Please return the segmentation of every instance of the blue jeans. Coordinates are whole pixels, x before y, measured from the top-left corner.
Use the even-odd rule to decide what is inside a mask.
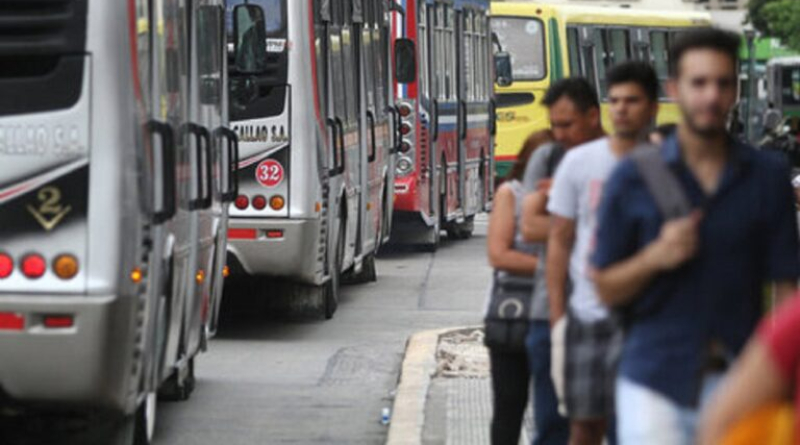
[[[636,445],[645,443],[649,445],[676,445],[693,444],[695,440],[699,411],[708,400],[722,379],[722,374],[712,374],[703,379],[700,408],[682,407],[665,396],[649,388],[624,377],[619,377],[617,381],[616,394],[618,441],[619,445]]]
[[[548,321],[532,321],[526,341],[528,352],[528,357],[533,380],[533,406],[535,430],[535,437],[532,445],[566,445],[569,437],[569,421],[558,413],[558,403],[550,372],[551,362],[550,326]]]

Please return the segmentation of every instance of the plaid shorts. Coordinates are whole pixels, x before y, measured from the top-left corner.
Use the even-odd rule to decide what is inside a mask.
[[[566,341],[565,376],[565,401],[568,414],[571,419],[593,419],[609,417],[614,411],[614,388],[616,377],[616,368],[609,359],[612,343],[618,328],[617,322],[611,318],[593,322],[585,322],[570,314],[567,328]]]

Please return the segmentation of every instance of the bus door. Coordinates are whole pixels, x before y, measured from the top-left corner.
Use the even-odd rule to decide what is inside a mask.
[[[361,97],[361,105],[364,110],[361,135],[363,151],[362,156],[362,164],[366,167],[362,169],[361,186],[363,201],[361,206],[362,210],[361,224],[362,230],[362,238],[360,244],[365,252],[371,252],[376,241],[379,222],[376,218],[381,215],[378,207],[378,196],[380,192],[376,190],[376,179],[380,173],[377,171],[379,155],[382,159],[382,154],[378,148],[383,146],[378,142],[378,116],[384,113],[378,113],[376,105],[377,97],[377,80],[375,63],[376,57],[375,53],[377,44],[373,38],[373,30],[375,26],[375,11],[377,3],[369,1],[365,1],[359,23],[354,26],[360,45],[359,50],[360,58],[360,82],[363,93]],[[357,0],[352,4],[359,5],[361,0]]]
[[[212,319],[218,308],[222,290],[222,272],[225,259],[225,250],[227,235],[227,204],[234,199],[234,186],[232,180],[232,171],[237,141],[235,134],[227,126],[227,116],[225,80],[227,76],[224,24],[224,6],[222,0],[207,0],[196,9],[193,21],[193,37],[197,51],[195,77],[200,117],[203,125],[210,133],[208,160],[211,165],[210,190],[211,204],[206,235],[210,237],[211,255],[201,264],[204,274],[198,274],[195,280],[202,281],[203,297],[201,308],[201,317],[204,326],[209,327],[209,333],[213,332]]]
[[[361,126],[360,117],[362,113],[361,104],[359,40],[360,40],[354,20],[354,2],[350,0],[338,0],[336,5],[341,12],[341,77],[343,84],[343,111],[340,115],[343,122],[344,156],[345,171],[344,175],[347,217],[343,222],[346,224],[346,241],[341,266],[343,270],[347,270],[353,263],[356,256],[360,254],[360,245],[357,241],[362,209],[362,199],[361,176],[365,174],[361,156]]]
[[[163,285],[169,287],[163,294],[160,304],[162,309],[159,322],[165,324],[165,342],[161,365],[160,378],[169,377],[178,358],[183,324],[184,306],[187,295],[193,295],[193,266],[190,261],[196,254],[196,247],[189,229],[193,213],[190,209],[191,185],[196,178],[196,171],[192,166],[185,130],[188,116],[188,45],[186,29],[185,3],[181,0],[153,0],[153,25],[151,29],[153,45],[153,83],[152,87],[153,121],[164,123],[169,132],[174,135],[173,145],[176,162],[176,193],[177,209],[175,217],[166,224],[163,242],[165,246],[164,259],[164,276],[172,278]]]
[[[344,70],[342,50],[343,7],[342,0],[332,0],[322,1],[321,12],[323,19],[327,24],[324,44],[325,50],[325,74],[327,79],[326,91],[320,91],[320,98],[325,97],[326,109],[326,124],[330,133],[327,165],[328,169],[329,210],[331,225],[331,236],[329,236],[328,251],[339,257],[340,239],[346,232],[346,227],[341,227],[345,222],[341,220],[343,213],[340,200],[344,198],[342,191],[344,187],[344,174],[346,170],[345,149],[345,125],[346,115]],[[330,269],[326,272],[331,276],[341,271]]]
[[[457,197],[459,212],[459,216],[463,217],[467,209],[466,194],[466,176],[468,121],[468,109],[466,93],[466,71],[475,68],[467,65],[468,59],[465,53],[465,21],[470,17],[471,12],[467,9],[455,11],[455,34],[456,38],[454,46],[456,62],[457,124],[457,149],[458,171],[457,178],[458,182]]]

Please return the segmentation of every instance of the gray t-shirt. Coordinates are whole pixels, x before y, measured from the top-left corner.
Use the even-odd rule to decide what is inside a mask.
[[[598,298],[594,284],[589,275],[589,262],[595,243],[595,235],[598,219],[598,209],[604,184],[618,162],[618,157],[612,152],[608,138],[603,138],[580,146],[570,151],[564,158],[555,176],[548,203],[548,210],[551,214],[574,220],[576,224],[576,236],[569,263],[569,276],[572,283],[572,289],[569,299],[570,310],[580,319],[587,322],[597,321],[608,317],[608,309]]]
[[[528,194],[536,191],[539,181],[551,177],[563,155],[565,150],[557,144],[548,143],[535,150],[528,162],[523,179],[523,187]],[[549,305],[545,274],[546,248],[546,243],[534,243],[534,254],[540,258],[534,278],[534,285],[533,298],[531,306],[531,320],[549,320]]]

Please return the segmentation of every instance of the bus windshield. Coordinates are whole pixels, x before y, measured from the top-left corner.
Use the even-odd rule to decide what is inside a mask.
[[[492,28],[503,50],[511,55],[513,79],[517,81],[532,81],[545,79],[546,73],[544,26],[541,20],[532,18],[494,17],[492,21]]]

